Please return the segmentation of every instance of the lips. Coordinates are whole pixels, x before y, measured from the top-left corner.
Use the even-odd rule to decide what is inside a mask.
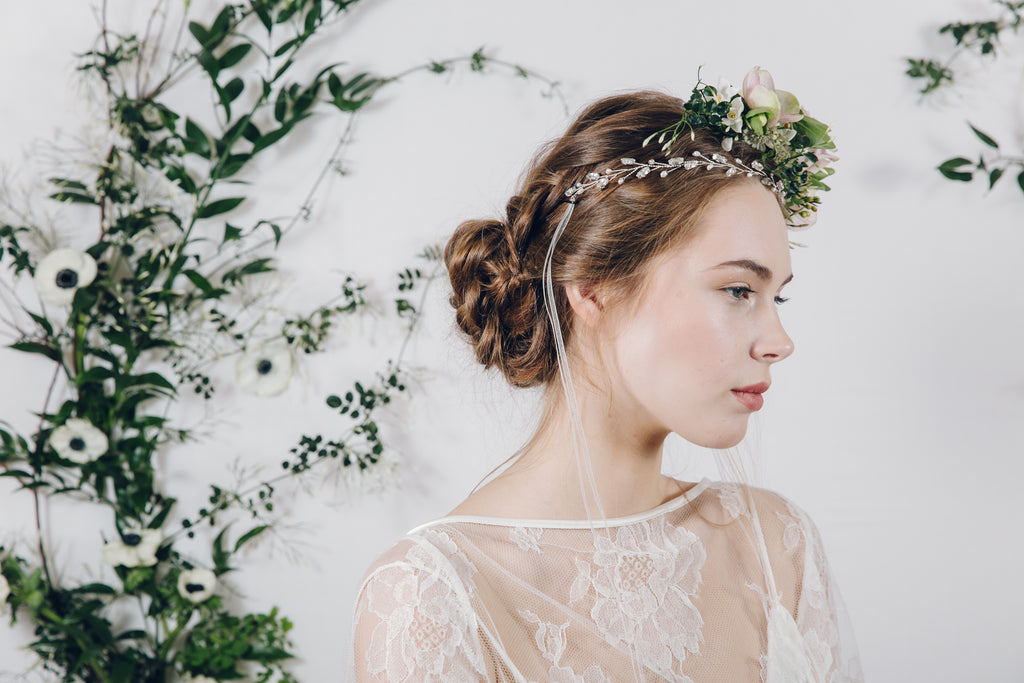
[[[743,406],[752,411],[758,411],[763,407],[764,401],[762,394],[767,391],[770,385],[767,381],[757,384],[732,390],[733,394],[736,398]]]

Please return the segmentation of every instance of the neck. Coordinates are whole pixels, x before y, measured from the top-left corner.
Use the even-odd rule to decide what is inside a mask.
[[[531,509],[548,511],[537,517],[577,518],[592,517],[618,517],[650,510],[678,492],[678,486],[661,474],[663,444],[668,432],[644,427],[641,421],[618,411],[612,414],[607,397],[580,387],[577,391],[581,418],[586,437],[586,445],[600,507],[594,499],[585,464],[578,468],[569,412],[563,400],[554,401],[548,416],[518,461],[507,470],[509,475],[531,481]]]

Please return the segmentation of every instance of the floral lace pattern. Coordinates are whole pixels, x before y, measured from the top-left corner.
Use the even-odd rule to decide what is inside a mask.
[[[707,518],[685,500],[592,530],[587,523],[537,523],[489,518],[442,520],[421,527],[381,559],[365,580],[356,609],[357,681],[609,683],[622,680],[718,683],[855,683],[863,679],[841,617],[841,601],[831,581],[817,530],[805,514],[782,498],[754,488],[749,496],[735,486],[704,484],[701,504],[714,503]],[[768,577],[776,582],[773,591],[766,590]],[[765,560],[773,570],[761,573]]]
[[[701,614],[692,601],[701,583],[701,569],[706,559],[704,547],[696,535],[686,529],[669,525],[661,518],[648,525],[627,526],[614,529],[607,535],[597,532],[593,565],[581,559],[576,560],[577,575],[570,590],[570,603],[577,603],[592,591],[593,605],[590,612],[595,624],[609,644],[633,650],[643,664],[670,680],[689,681],[687,677],[672,673],[672,662],[685,660],[688,652],[696,654],[703,639]]]
[[[374,573],[367,581],[357,610],[380,618],[372,630],[365,656],[366,673],[380,680],[448,682],[478,680],[484,669],[478,646],[475,642],[475,622],[472,612],[449,583],[443,578],[430,554],[417,545],[406,554],[406,562],[384,566]]]
[[[512,528],[509,535],[511,541],[515,543],[521,550],[541,554],[539,542],[543,533],[542,529],[535,527],[529,527],[517,526]]]
[[[566,649],[567,640],[566,632],[571,622],[566,622],[559,626],[545,622],[536,614],[528,610],[519,610],[519,614],[526,622],[538,625],[535,637],[536,644],[543,657],[551,663],[548,673],[550,683],[612,683],[597,664],[591,665],[579,676],[568,666],[562,666],[561,661]]]

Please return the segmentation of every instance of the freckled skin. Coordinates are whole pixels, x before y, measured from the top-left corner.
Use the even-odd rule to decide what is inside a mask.
[[[775,299],[792,272],[786,224],[772,192],[754,183],[742,183],[718,196],[703,217],[695,240],[662,256],[652,264],[645,291],[633,310],[624,313],[599,341],[611,384],[610,413],[641,442],[657,442],[673,431],[694,444],[724,449],[738,443],[746,433],[750,410],[738,402],[732,390],[770,380],[770,366],[792,354],[793,344],[780,323]],[[771,270],[771,280],[763,281],[752,270],[738,266],[716,267],[724,262],[750,260]]]

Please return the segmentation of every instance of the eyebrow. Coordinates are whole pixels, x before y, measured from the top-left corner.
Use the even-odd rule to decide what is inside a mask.
[[[740,259],[721,263],[711,269],[734,267],[739,267],[753,272],[756,277],[764,282],[768,282],[772,280],[773,276],[771,269],[751,259]],[[795,277],[791,274],[782,282],[780,286],[787,284]]]

